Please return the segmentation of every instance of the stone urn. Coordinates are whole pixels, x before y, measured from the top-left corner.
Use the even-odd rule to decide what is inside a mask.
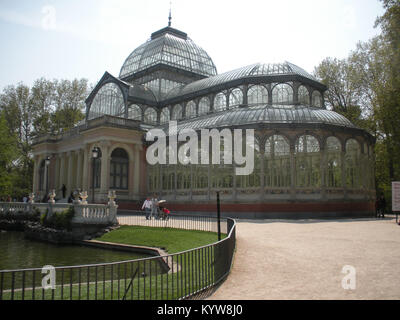
[[[80,196],[82,200],[81,203],[84,204],[88,204],[87,200],[86,199],[88,198],[88,194],[87,191],[83,191],[79,193]]]
[[[79,192],[75,190],[73,193],[74,200],[73,203],[76,204],[80,204],[81,202],[80,197],[79,199],[80,194]]]
[[[34,202],[35,194],[33,193],[29,193],[29,198],[28,203],[33,204]]]
[[[116,205],[115,201],[116,197],[116,191],[114,190],[109,190],[108,196],[109,200],[108,204],[111,205]]]
[[[55,202],[55,200],[56,194],[54,189],[48,194],[49,198],[48,203],[54,204]]]

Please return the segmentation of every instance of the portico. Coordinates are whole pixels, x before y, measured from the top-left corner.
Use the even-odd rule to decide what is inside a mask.
[[[38,201],[44,197],[46,190],[46,170],[44,162],[46,157],[50,155],[50,164],[48,169],[49,181],[49,190],[55,189],[57,195],[56,199],[62,200],[62,186],[66,185],[66,198],[75,190],[87,190],[91,200],[94,184],[95,202],[106,202],[109,189],[116,190],[120,200],[134,201],[140,199],[141,195],[140,188],[141,181],[144,177],[143,173],[146,169],[141,138],[141,134],[134,121],[126,119],[126,128],[116,130],[112,125],[113,117],[104,116],[94,122],[90,121],[86,124],[78,127],[67,135],[41,137],[34,142],[34,173],[33,190]],[[93,161],[92,151],[96,146],[100,151],[99,159]]]

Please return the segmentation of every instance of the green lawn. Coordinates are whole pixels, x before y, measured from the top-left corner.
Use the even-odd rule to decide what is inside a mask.
[[[96,240],[107,242],[121,243],[125,244],[147,246],[161,248],[170,253],[176,253],[214,243],[218,241],[217,233],[211,232],[166,228],[161,228],[137,226],[121,226],[120,228],[104,235]],[[222,238],[227,236],[223,233]]]

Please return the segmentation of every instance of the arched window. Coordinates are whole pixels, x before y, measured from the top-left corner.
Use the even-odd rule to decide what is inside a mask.
[[[164,124],[169,122],[170,118],[170,112],[168,107],[166,107],[162,109],[160,117],[160,124]]]
[[[266,187],[290,187],[291,183],[290,156],[290,147],[289,143],[286,138],[280,135],[273,135],[266,141],[265,150],[265,166],[264,170],[265,184]]]
[[[141,121],[142,119],[142,111],[139,105],[133,104],[128,107],[128,117],[129,119]]]
[[[150,107],[146,109],[144,115],[144,122],[150,124],[157,124],[157,111],[153,108]]]
[[[319,108],[322,107],[322,97],[319,91],[314,91],[312,95],[312,106]]]
[[[221,92],[216,95],[214,101],[214,111],[222,111],[227,109],[227,104],[226,97],[225,93]]]
[[[178,104],[173,107],[171,119],[174,120],[178,120],[182,119],[182,106]]]
[[[125,111],[125,107],[124,98],[121,90],[117,84],[113,83],[108,83],[103,85],[97,93],[91,104],[88,118],[91,119],[99,117],[103,115],[110,115],[115,116],[124,117]]]
[[[243,104],[243,93],[241,89],[240,88],[236,88],[232,90],[229,96],[229,108],[235,108],[242,104]]]
[[[298,89],[298,102],[301,104],[305,105],[309,105],[310,103],[310,97],[308,89],[305,86],[301,85]]]
[[[296,187],[320,187],[321,182],[320,163],[320,148],[318,140],[314,137],[309,135],[305,135],[298,138],[295,145],[296,181]]]
[[[348,188],[358,188],[361,186],[360,171],[360,159],[361,149],[359,143],[354,139],[349,139],[346,144],[345,164],[346,172],[346,184]]]
[[[264,105],[268,103],[268,91],[264,86],[260,85],[252,85],[248,90],[248,106]]]
[[[159,189],[159,166],[158,164],[156,165],[149,165],[148,168],[148,187],[150,192],[157,192]]]
[[[113,151],[111,155],[110,174],[110,188],[115,189],[128,189],[128,173],[129,157],[126,151],[122,148],[118,148]]]
[[[188,119],[196,117],[196,105],[194,101],[191,101],[187,103],[186,110],[186,118]]]
[[[326,183],[327,187],[337,188],[342,186],[341,161],[341,144],[339,140],[335,137],[328,137],[326,141],[327,166],[327,172]]]
[[[199,102],[199,108],[198,112],[199,116],[202,115],[209,113],[210,109],[210,102],[209,98],[205,97],[203,97]]]
[[[178,190],[183,189],[184,181],[184,177],[182,173],[180,171],[177,175],[177,188]]]
[[[273,103],[282,104],[289,104],[293,103],[293,91],[292,87],[288,84],[284,83],[280,84],[278,84],[273,88],[272,93],[272,97]]]
[[[245,175],[236,175],[236,186],[239,188],[256,188],[260,187],[261,183],[261,162],[260,164],[261,159],[260,148],[258,140],[255,137],[254,141],[254,145],[244,139],[242,140],[243,142],[242,150],[245,150],[246,144],[251,147],[253,147],[254,159],[254,167],[252,173]]]

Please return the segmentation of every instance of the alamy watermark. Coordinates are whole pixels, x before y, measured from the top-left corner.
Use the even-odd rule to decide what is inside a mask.
[[[56,10],[54,6],[50,5],[45,5],[47,6],[43,6],[41,12],[43,15],[41,22],[42,28],[45,30],[52,30],[56,29]]]
[[[342,272],[344,274],[346,274],[343,278],[341,283],[344,290],[355,290],[356,288],[356,268],[350,265],[345,265],[344,267],[343,265]]]
[[[56,287],[56,272],[55,267],[50,265],[47,265],[43,267],[41,273],[43,274],[47,274],[43,277],[42,282],[42,288],[45,290],[50,289],[54,290]]]
[[[162,129],[150,129],[146,135],[146,141],[150,142],[155,141],[147,150],[146,155],[147,162],[151,165],[160,164],[178,164],[178,162],[183,165],[192,164],[201,164],[206,165],[213,164],[220,165],[222,157],[224,164],[235,164],[235,171],[236,175],[249,175],[253,173],[254,167],[254,152],[255,146],[254,129],[236,129],[232,130],[228,129],[222,129],[221,131],[217,129],[200,129],[201,142],[199,147],[198,135],[196,131],[190,128],[185,128],[178,133],[176,121],[169,121],[168,135]],[[178,148],[178,142],[185,142]],[[221,137],[223,140],[223,148],[221,144]],[[245,131],[245,137],[243,137],[243,131]],[[167,146],[167,135],[169,141]]]

